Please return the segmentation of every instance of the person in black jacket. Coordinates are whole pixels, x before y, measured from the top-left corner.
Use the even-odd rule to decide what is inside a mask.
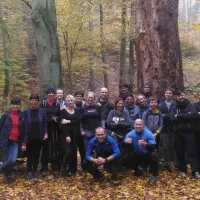
[[[41,167],[42,176],[46,176],[46,174],[48,170],[49,154],[50,154],[50,158],[52,171],[57,173],[57,162],[60,162],[56,159],[58,159],[58,151],[60,139],[59,126],[60,105],[56,102],[55,97],[56,92],[55,88],[51,87],[48,87],[46,91],[47,97],[48,98],[44,99],[40,105],[40,107],[44,109],[46,114],[47,119],[48,139],[43,141],[42,144],[42,152],[41,161],[42,169]]]
[[[25,120],[24,113],[20,111],[20,99],[18,98],[13,98],[11,101],[11,109],[2,116],[0,120],[0,147],[2,150],[3,163],[0,167],[0,174],[4,173],[7,182],[13,182],[14,180],[13,176],[12,175],[12,168],[14,164],[16,161],[18,153],[18,149],[21,149],[22,151],[26,151],[27,135],[25,132],[25,128],[26,124]]]
[[[195,103],[194,104],[195,107],[197,112],[196,114],[197,114],[196,118],[197,118],[196,122],[196,126],[195,133],[197,145],[197,154],[198,168],[199,172],[200,170],[200,90],[198,93],[199,101]]]
[[[173,93],[171,89],[166,89],[165,92],[165,100],[159,104],[158,109],[162,112],[163,116],[163,126],[161,134],[161,136],[162,152],[164,159],[164,170],[171,171],[170,165],[171,161],[174,162],[175,166],[178,166],[175,154],[174,144],[174,140],[173,123],[169,118],[171,109],[175,104],[172,98],[173,97]]]
[[[106,126],[106,123],[107,117],[110,111],[114,109],[114,105],[113,105],[108,97],[108,89],[106,88],[101,88],[101,93],[100,97],[98,97],[96,98],[96,102],[95,102],[98,107],[99,107],[101,116],[102,124],[103,128],[107,127]]]
[[[194,130],[195,127],[193,122],[195,117],[196,117],[196,110],[193,104],[192,104],[186,99],[185,92],[183,91],[178,91],[176,94],[176,105],[171,109],[170,116],[170,121],[171,119],[174,123],[175,141],[175,149],[177,157],[178,162],[180,166],[180,171],[179,176],[185,176],[185,173],[187,173],[186,159],[185,154],[187,151],[187,155],[188,161],[191,167],[192,173],[192,177],[196,179],[200,179],[200,175],[198,171],[198,167],[196,153],[196,142]]]

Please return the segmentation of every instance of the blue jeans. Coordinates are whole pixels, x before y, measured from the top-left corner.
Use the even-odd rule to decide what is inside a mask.
[[[14,141],[9,140],[7,145],[2,151],[2,157],[3,163],[0,167],[0,174],[4,173],[7,166],[8,168],[9,164],[11,166],[13,166],[16,161],[18,153],[18,143]]]
[[[88,144],[91,139],[95,136],[95,131],[87,130],[82,130],[85,132],[84,141],[85,151],[87,151]]]

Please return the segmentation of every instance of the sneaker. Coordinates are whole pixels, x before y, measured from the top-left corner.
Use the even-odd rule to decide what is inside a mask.
[[[200,173],[198,172],[194,172],[192,176],[192,178],[196,179],[200,179]]]
[[[149,185],[153,185],[157,182],[158,178],[157,176],[152,176],[149,180]]]
[[[27,178],[30,182],[31,181],[34,179],[33,173],[31,171],[29,174],[28,172]]]
[[[39,178],[39,173],[38,172],[34,172],[33,175],[34,179],[38,180]]]
[[[180,171],[178,176],[181,177],[186,177],[186,173],[184,172],[182,172]]]
[[[46,177],[47,173],[47,171],[41,171],[41,175],[42,177]]]

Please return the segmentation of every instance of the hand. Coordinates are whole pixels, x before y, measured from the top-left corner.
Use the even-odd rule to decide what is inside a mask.
[[[70,120],[62,119],[61,124],[66,124],[70,123]]]
[[[70,137],[66,137],[66,143],[70,143],[71,142],[71,138]]]
[[[126,144],[132,144],[132,138],[127,138],[125,141]]]
[[[100,156],[97,160],[99,166],[100,165],[105,164],[105,159],[101,157]]]
[[[118,124],[118,121],[116,120],[113,122],[116,124]]]
[[[81,132],[81,136],[85,136],[86,133],[83,131]]]
[[[197,113],[200,114],[200,112]]]
[[[26,151],[26,144],[22,144],[21,150],[22,152]]]
[[[95,104],[99,107],[102,107],[101,103],[99,103]]]
[[[46,132],[43,139],[43,140],[47,140],[48,138],[48,134]]]
[[[142,136],[142,140],[138,140],[138,145],[145,147],[146,147],[147,143]]]
[[[158,134],[159,133],[155,133],[153,134],[154,138],[155,140],[156,138]]]
[[[56,121],[57,123],[58,117],[55,116],[52,118],[55,123]]]

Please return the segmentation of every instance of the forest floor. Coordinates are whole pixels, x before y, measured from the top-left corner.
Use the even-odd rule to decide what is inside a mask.
[[[128,171],[125,176],[122,180],[122,184],[118,186],[113,186],[110,182],[110,178],[109,174],[105,173],[105,180],[100,182],[94,180],[90,174],[83,173],[79,166],[78,172],[76,176],[69,177],[65,179],[59,177],[55,177],[51,174],[44,178],[39,179],[37,182],[31,182],[26,179],[25,175],[19,174],[15,174],[15,182],[10,184],[5,183],[1,174],[0,179],[0,199],[3,200],[33,200],[31,199],[38,200],[62,199],[73,200],[98,200],[103,199],[110,200],[114,200],[118,199],[122,200],[129,199],[129,200],[136,199],[144,199],[152,200],[156,199],[163,200],[161,199],[168,200],[190,199],[192,200],[196,199],[200,199],[200,181],[191,179],[191,173],[187,173],[187,177],[183,178],[178,177],[178,173],[174,168],[173,172],[168,172],[160,171],[159,179],[155,185],[151,187],[147,185],[147,180],[149,179],[149,175],[147,174],[142,177],[137,177],[133,176],[133,171]]]

